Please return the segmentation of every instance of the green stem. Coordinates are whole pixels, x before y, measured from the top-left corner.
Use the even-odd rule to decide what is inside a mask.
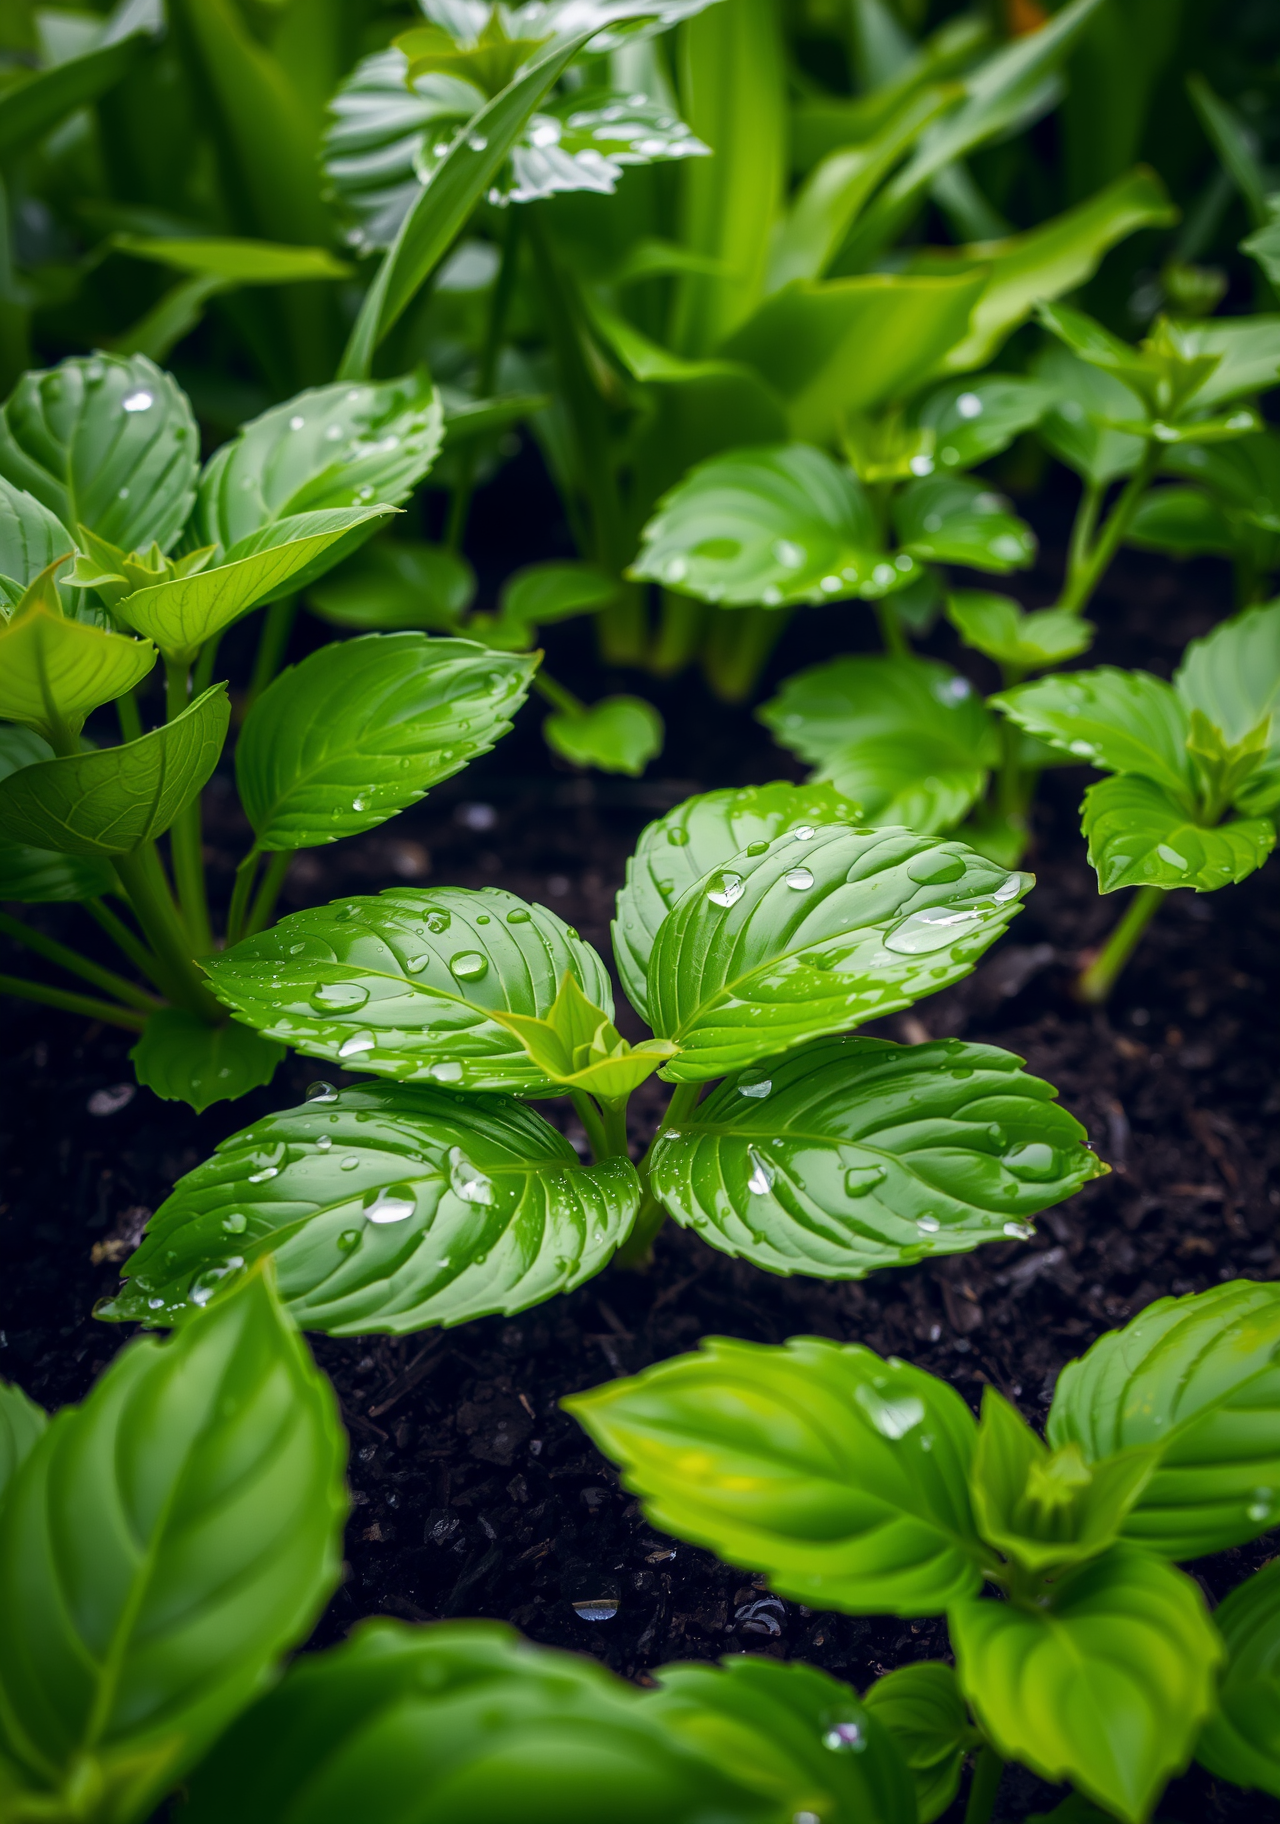
[[[672,676],[684,669],[696,657],[710,611],[708,604],[663,589],[660,596],[658,632],[650,652],[649,667],[657,676]]]
[[[141,738],[143,731],[140,713],[135,692],[131,689],[116,700],[117,716],[121,732],[122,741],[126,743]]]
[[[1086,561],[1094,537],[1098,515],[1105,492],[1105,485],[1088,479],[1084,484],[1073,523],[1068,550],[1067,574],[1069,579],[1076,576]]]
[[[490,299],[485,338],[477,373],[475,397],[479,400],[491,397],[496,380],[498,364],[505,337],[506,322],[518,272],[519,238],[523,211],[514,207],[509,209],[501,261]],[[474,445],[468,444],[459,452],[457,478],[452,495],[445,543],[450,551],[460,551],[463,542],[473,493],[477,454]]]
[[[298,596],[287,596],[271,602],[264,617],[245,707],[247,711],[272,681],[280,668],[286,652],[298,611]]]
[[[148,1017],[139,1012],[90,997],[62,990],[8,975],[0,975],[0,994],[29,1000],[137,1032],[144,1030]]]
[[[1075,986],[1077,998],[1089,1005],[1102,1006],[1108,999],[1120,974],[1162,901],[1166,890],[1153,886],[1144,886],[1135,894],[1122,918],[1095,959],[1078,977]]]
[[[116,945],[152,983],[163,991],[162,970],[151,951],[101,899],[91,899],[82,902],[83,908],[107,934]]]
[[[665,1220],[666,1212],[650,1190],[651,1161],[654,1148],[663,1135],[690,1114],[696,1105],[703,1085],[697,1082],[680,1084],[675,1088],[654,1138],[637,1168],[643,1188],[641,1204],[631,1233],[614,1256],[614,1265],[643,1272],[652,1262],[652,1244]]]
[[[200,696],[211,684],[222,636],[221,631],[205,641],[199,652],[192,679],[191,694],[193,698]]]
[[[581,714],[587,706],[570,691],[540,669],[533,679],[533,689],[555,708],[564,714],[571,715]]]
[[[741,609],[712,609],[703,654],[703,670],[714,695],[722,701],[732,703],[747,701],[754,692],[763,669],[791,617],[789,610],[752,607]]]
[[[288,849],[272,852],[245,924],[244,933],[246,937],[254,935],[263,929],[271,920],[279,894],[296,851]]]
[[[627,1099],[601,1103],[608,1156],[625,1158],[629,1156],[626,1114]]]
[[[990,1824],[1004,1769],[1004,1762],[994,1748],[987,1744],[980,1750],[975,1763],[964,1816],[964,1824]]]
[[[1156,470],[1162,454],[1161,446],[1149,439],[1136,467],[1107,518],[1098,537],[1074,574],[1069,574],[1057,606],[1072,613],[1082,613],[1114,557],[1140,501]]]
[[[600,1109],[591,1096],[584,1091],[572,1090],[569,1097],[586,1134],[592,1150],[593,1161],[598,1163],[609,1155],[609,1146]]]
[[[213,949],[203,859],[201,793],[197,794],[178,815],[169,829],[171,860],[180,909],[194,955],[206,955]],[[189,704],[190,668],[184,663],[166,660],[166,717],[171,723]]]
[[[892,604],[891,598],[882,598],[875,603],[875,610],[882,640],[885,650],[890,656],[901,657],[909,656],[910,649],[901,620]]]
[[[56,965],[85,980],[145,1014],[153,1011],[161,1004],[155,997],[110,969],[96,963],[79,952],[51,938],[16,918],[0,910],[0,932]]]
[[[226,939],[228,946],[235,944],[242,935],[261,852],[255,843],[238,866],[226,924]]]
[[[174,1003],[198,1015],[211,1025],[223,1024],[227,1016],[209,991],[193,960],[189,939],[171,895],[160,859],[153,844],[147,843],[131,853],[114,858],[116,871],[134,914],[154,952],[159,967],[163,970],[165,992]]]

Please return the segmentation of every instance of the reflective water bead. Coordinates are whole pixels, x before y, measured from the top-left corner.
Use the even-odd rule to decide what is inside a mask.
[[[430,953],[421,953],[405,959],[404,968],[409,975],[416,975],[422,972],[431,960]]]
[[[531,916],[530,912],[522,907],[517,907],[508,912],[506,916],[506,922],[515,925],[530,922]]]
[[[447,1060],[432,1064],[429,1068],[429,1075],[439,1083],[456,1083],[462,1079],[463,1074],[462,1065],[454,1061]]]
[[[911,1430],[922,1422],[925,1416],[925,1405],[917,1396],[908,1394],[882,1395],[864,1382],[855,1389],[855,1399],[877,1431],[892,1442],[900,1441]]]
[[[337,1238],[337,1247],[344,1253],[353,1251],[359,1245],[361,1238],[360,1231],[353,1229],[342,1231]]]
[[[339,1166],[341,1170],[346,1171],[355,1169],[360,1163],[359,1157],[355,1155],[346,1155],[340,1159]]]
[[[801,842],[805,842],[813,839],[817,832],[815,826],[803,825],[796,828],[792,833],[794,840]]]
[[[748,1156],[753,1169],[747,1181],[747,1189],[753,1195],[765,1195],[770,1191],[775,1181],[776,1173],[773,1164],[754,1148],[749,1147]]]
[[[1032,1142],[1016,1145],[1003,1155],[1002,1162],[1015,1176],[1037,1182],[1046,1182],[1059,1175],[1060,1163],[1058,1155],[1054,1148],[1044,1142]]]
[[[910,955],[926,954],[946,948],[982,916],[976,909],[929,908],[910,913],[883,938],[884,947],[891,952]]]
[[[361,1055],[374,1049],[376,1044],[375,1034],[367,1031],[362,1031],[351,1036],[338,1048],[338,1057],[343,1058]]]
[[[363,1205],[363,1212],[367,1221],[379,1225],[397,1223],[406,1219],[413,1214],[416,1208],[416,1197],[412,1187],[406,1184],[393,1184],[366,1195]]]
[[[1035,1231],[1032,1225],[1009,1220],[1003,1226],[1003,1234],[1012,1239],[1028,1240],[1034,1237]]]
[[[687,829],[680,825],[676,825],[669,828],[667,832],[667,841],[674,846],[684,846],[688,844],[689,836]]]
[[[462,1153],[461,1149],[455,1146],[449,1150],[450,1182],[453,1192],[465,1201],[475,1204],[490,1205],[494,1200],[494,1188],[491,1180]]]
[[[863,1752],[867,1744],[864,1730],[857,1721],[839,1721],[826,1730],[822,1737],[823,1745],[830,1750],[840,1752]]]
[[[936,1233],[940,1230],[941,1224],[938,1218],[927,1214],[917,1219],[917,1228],[921,1231],[928,1234]]]
[[[845,1194],[852,1198],[860,1198],[869,1194],[887,1176],[887,1169],[883,1164],[873,1163],[868,1165],[851,1167],[846,1170],[844,1182]]]
[[[716,886],[708,890],[707,897],[710,903],[726,909],[732,907],[742,897],[745,887],[743,877],[735,873],[726,871],[721,873]]]
[[[806,867],[799,867],[789,871],[784,878],[786,886],[794,890],[806,890],[812,887],[814,883],[814,876],[811,870]]]
[[[232,1212],[223,1218],[222,1225],[223,1230],[229,1233],[243,1233],[247,1226],[247,1216],[241,1212]]]
[[[315,1144],[319,1151],[326,1152],[330,1150],[333,1144],[332,1137],[326,1134],[322,1134],[317,1139]]]
[[[426,922],[428,930],[434,934],[438,934],[448,929],[451,923],[451,914],[446,910],[434,910],[428,915]]]
[[[772,1088],[772,1081],[769,1077],[742,1078],[737,1085],[738,1093],[743,1096],[750,1099],[761,1099],[768,1096]]]
[[[965,863],[961,857],[944,851],[932,850],[914,858],[908,863],[906,871],[909,878],[919,884],[943,884],[961,878],[965,872]]]
[[[337,1100],[339,1092],[333,1085],[323,1080],[317,1080],[309,1084],[305,1092],[305,1102],[310,1103],[329,1103]]]
[[[748,856],[755,857],[760,855],[766,852],[769,846],[768,842],[764,840],[757,840],[748,844],[745,851]]]
[[[469,981],[479,980],[487,974],[489,966],[488,958],[478,951],[464,951],[456,954],[450,959],[449,966],[452,973],[458,979]]]
[[[279,1167],[272,1165],[268,1165],[260,1170],[248,1175],[248,1183],[259,1183],[268,1181],[279,1175]]]
[[[338,982],[317,984],[310,997],[313,1005],[323,1010],[349,1012],[357,1010],[365,1005],[369,998],[369,990],[357,983]]]

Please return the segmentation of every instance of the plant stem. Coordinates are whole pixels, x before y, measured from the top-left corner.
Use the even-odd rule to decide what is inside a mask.
[[[560,712],[569,715],[579,715],[588,707],[579,698],[540,669],[534,676],[533,689]]]
[[[672,676],[684,669],[696,656],[709,613],[708,604],[664,590],[660,593],[659,622],[656,640],[650,652],[649,667],[657,676]]]
[[[875,603],[875,610],[884,648],[889,655],[897,657],[909,656],[910,649],[901,620],[893,606],[891,599],[883,598]]]
[[[143,731],[136,695],[133,690],[129,690],[116,700],[116,709],[123,742],[128,742],[141,738]]]
[[[0,974],[0,994],[26,999],[135,1031],[140,1032],[145,1028],[148,1015],[91,997],[58,989],[17,977]]]
[[[91,899],[82,902],[83,908],[107,934],[116,945],[152,983],[163,991],[162,970],[151,951],[101,899]]]
[[[1153,440],[1149,440],[1136,467],[1107,518],[1099,535],[1075,572],[1069,574],[1056,607],[1075,613],[1082,613],[1102,577],[1112,561],[1140,501],[1157,468],[1162,452],[1161,446]]]
[[[509,209],[501,261],[489,302],[484,343],[477,373],[475,397],[479,400],[491,397],[496,380],[497,368],[505,336],[506,321],[518,271],[519,241],[522,211],[514,207]],[[460,551],[464,538],[474,486],[476,451],[473,445],[467,443],[458,454],[457,478],[452,494],[445,543],[452,552]]]
[[[192,679],[191,692],[193,698],[200,696],[211,684],[222,635],[220,631],[206,640],[199,652]]]
[[[245,707],[247,711],[276,676],[285,655],[298,610],[298,596],[286,596],[272,602],[267,608],[262,625]]]
[[[650,1190],[651,1159],[654,1148],[663,1135],[692,1111],[696,1105],[703,1085],[696,1082],[676,1085],[654,1138],[637,1168],[644,1190],[633,1230],[614,1256],[614,1265],[643,1272],[652,1262],[652,1245],[665,1219],[665,1211]]]
[[[609,1148],[600,1109],[591,1096],[582,1090],[571,1090],[569,1098],[579,1118],[591,1147],[594,1162],[599,1162],[608,1156]]]
[[[272,917],[279,894],[296,851],[288,849],[272,852],[245,924],[244,933],[246,937],[254,935],[265,927]]]
[[[80,953],[28,925],[22,920],[0,911],[0,932],[56,965],[85,980],[145,1014],[155,1010],[161,1004],[155,997],[110,969],[94,962]]]
[[[237,867],[236,876],[226,922],[226,941],[229,946],[239,941],[242,935],[261,852],[255,842]]]
[[[1005,1764],[993,1747],[985,1743],[976,1758],[964,1816],[964,1824],[990,1824]]]
[[[1068,579],[1074,578],[1085,563],[1093,540],[1098,516],[1105,490],[1105,485],[1087,479],[1084,484],[1073,522],[1068,551],[1067,572]]]
[[[712,609],[703,654],[703,669],[713,693],[722,701],[733,703],[746,701],[754,692],[765,665],[791,617],[789,610],[752,607],[743,609],[724,610]]]
[[[601,1103],[608,1156],[625,1158],[629,1156],[626,1114],[626,1098],[619,1101]]]
[[[169,830],[171,860],[179,904],[193,954],[208,954],[213,948],[209,919],[202,850],[201,794],[197,793],[191,802],[178,814]],[[189,667],[184,663],[166,660],[166,717],[171,722],[186,708],[189,700]]]
[[[147,843],[129,854],[115,857],[115,869],[137,920],[148,940],[164,976],[163,987],[169,999],[213,1025],[222,1024],[227,1016],[205,985],[192,957],[188,936],[175,906],[154,844]]]
[[[1078,977],[1075,986],[1076,997],[1089,1005],[1101,1006],[1107,1001],[1120,974],[1163,899],[1165,890],[1154,886],[1144,886],[1135,894],[1122,918],[1095,959]]]

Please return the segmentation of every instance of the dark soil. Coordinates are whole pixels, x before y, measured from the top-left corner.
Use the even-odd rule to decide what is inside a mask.
[[[807,1658],[860,1687],[900,1663],[947,1653],[943,1624],[819,1614],[769,1595],[763,1580],[657,1533],[557,1402],[565,1395],[726,1333],[772,1343],[801,1332],[864,1342],[948,1377],[973,1404],[991,1383],[1040,1421],[1062,1365],[1158,1296],[1195,1292],[1232,1277],[1280,1278],[1275,962],[1280,924],[1274,869],[1214,896],[1171,895],[1104,1015],[1081,1010],[1067,992],[1078,957],[1115,923],[1118,903],[1098,900],[1074,819],[1083,773],[1048,776],[1032,860],[1041,881],[1013,931],[970,979],[883,1027],[894,1038],[957,1035],[1002,1043],[1058,1087],[1113,1172],[1041,1219],[1036,1238],[848,1285],[767,1276],[669,1227],[645,1276],[611,1270],[576,1294],[521,1315],[400,1340],[313,1341],[340,1395],[353,1446],[347,1576],[315,1635],[325,1645],[366,1615],[501,1617],[535,1640],[588,1652],[641,1680],[665,1661],[745,1650]],[[8,1134],[0,1208],[7,1265],[0,1297],[0,1370],[49,1406],[80,1398],[125,1337],[87,1314],[116,1281],[115,1265],[177,1176],[262,1112],[297,1101],[317,1067],[292,1058],[269,1089],[199,1116],[132,1087],[127,1035],[8,1002],[4,1097]],[[380,832],[296,862],[285,895],[296,905],[400,883],[501,884],[550,904],[606,954],[612,897],[642,823],[692,790],[794,773],[745,711],[712,708],[693,678],[657,687],[630,676],[609,686],[644,689],[662,704],[671,735],[659,778],[633,783],[556,772],[541,748],[534,711],[491,757]],[[1184,642],[1226,612],[1219,574],[1127,561],[1098,610],[1103,632],[1091,662],[1140,663],[1168,675]],[[1171,1787],[1160,1813],[1167,1820],[1280,1820],[1280,1806],[1192,1773]],[[800,617],[777,675],[862,637],[856,609]],[[1274,1536],[1192,1567],[1212,1601],[1272,1555]],[[209,813],[214,866],[226,883],[243,841],[229,782]],[[1020,1820],[1055,1800],[1047,1786],[1010,1768],[996,1816]],[[599,695],[573,626],[552,647],[554,670]],[[40,921],[91,948],[79,914],[54,907]],[[933,645],[989,688],[981,662],[937,635]],[[574,1601],[617,1598],[612,1620],[580,1620]]]

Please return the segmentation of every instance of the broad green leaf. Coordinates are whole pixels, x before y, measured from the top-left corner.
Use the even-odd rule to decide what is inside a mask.
[[[56,613],[43,603],[36,601],[0,624],[0,717],[21,724],[60,747],[79,732],[87,715],[95,708],[127,693],[155,667],[156,650],[149,640],[133,639]]]
[[[251,1089],[269,1083],[285,1054],[283,1047],[232,1021],[214,1028],[194,1014],[166,1007],[151,1016],[142,1037],[129,1053],[139,1082],[162,1099],[185,1101],[198,1113],[220,1100],[237,1098]]]
[[[1270,219],[1260,228],[1239,243],[1240,250],[1249,254],[1255,259],[1273,286],[1280,282],[1280,209],[1270,202],[1269,209]]]
[[[1162,471],[1207,488],[1227,507],[1237,509],[1248,523],[1269,531],[1280,531],[1280,437],[1272,429],[1216,445],[1172,445],[1162,456]]]
[[[682,1051],[661,1073],[672,1082],[701,1082],[904,1007],[964,976],[1015,914],[1032,877],[1008,873],[957,843],[941,843],[898,829],[868,832],[833,825],[785,833],[755,856],[745,852],[688,888],[658,931],[648,964],[647,993],[655,1033],[679,1044]]]
[[[199,459],[199,437],[189,402],[174,380],[141,354],[125,357],[101,354],[67,358],[56,368],[23,374],[0,413],[0,475],[41,502],[73,535],[80,523],[125,550],[145,548],[156,540],[165,551],[173,545],[187,520],[194,498]]]
[[[781,831],[829,823],[855,822],[857,809],[827,785],[806,786],[777,781],[769,785],[727,789],[692,797],[646,827],[627,866],[625,883],[619,892],[612,936],[614,956],[624,989],[633,1006],[650,1024],[646,982],[649,956],[658,930],[673,905],[694,882],[743,851],[756,853]]]
[[[781,744],[809,763],[878,825],[903,824],[923,834],[934,834],[958,823],[982,791],[988,770],[999,761],[998,728],[969,681],[938,662],[910,657],[845,657],[822,664],[788,678],[777,696],[756,713]]]
[[[1194,1558],[1238,1544],[1263,1532],[1280,1516],[1280,1308],[1280,1287],[1238,1279],[1189,1297],[1156,1300],[1121,1330],[1108,1333],[1060,1375],[1046,1428],[1054,1449],[1076,1441],[1090,1463],[1137,1445],[1160,1444],[1162,1463],[1125,1526],[1125,1536],[1175,1560]]]
[[[543,723],[543,735],[551,749],[575,765],[593,767],[605,772],[638,776],[662,749],[666,729],[659,711],[646,700],[631,696],[612,696],[574,711],[556,709]]]
[[[1044,1608],[970,1599],[956,1602],[947,1613],[960,1684],[984,1729],[1002,1756],[1019,1761],[1052,1782],[1069,1782],[1129,1824],[1143,1824],[1169,1777],[1187,1765],[1201,1726],[1215,1705],[1216,1671],[1224,1655],[1195,1581],[1139,1549],[1121,1545],[1061,1578]]]
[[[298,1658],[284,1680],[241,1717],[191,1779],[185,1810],[191,1824],[220,1824],[233,1815],[245,1824],[346,1824],[359,1815],[391,1820],[428,1816],[481,1824],[516,1818],[527,1824],[596,1824],[603,1814],[617,1824],[769,1824],[794,1814],[814,1792],[795,1764],[761,1744],[747,1766],[726,1765],[716,1740],[703,1744],[695,1721],[686,1731],[666,1724],[660,1693],[640,1692],[584,1655],[539,1648],[492,1621],[444,1622],[421,1628],[381,1619],[362,1622],[340,1646]],[[834,1770],[817,1793],[831,1824],[854,1824],[854,1816],[828,1809],[828,1795],[844,1784]],[[771,1777],[779,1762],[784,1768],[783,1803]]]
[[[551,912],[500,889],[395,889],[289,915],[263,934],[205,962],[217,995],[246,1023],[301,1052],[375,1074],[472,1090],[509,1090],[532,1095],[556,1093],[549,1079],[534,1067],[516,1037],[490,1017],[492,1011],[546,1017],[567,969],[588,997],[612,1018],[613,1007],[607,972],[597,953]]]
[[[31,494],[12,485],[0,475],[0,596],[8,606],[16,606],[28,586],[57,560],[73,552],[75,541],[53,513]]]
[[[71,855],[102,857],[128,854],[165,831],[200,791],[217,765],[231,713],[224,685],[212,686],[170,722],[135,740],[116,746],[33,764],[0,779],[0,837]]]
[[[914,1780],[919,1824],[932,1824],[954,1800],[966,1755],[981,1745],[981,1735],[972,1725],[952,1667],[937,1661],[923,1661],[901,1667],[878,1679],[864,1694],[864,1704],[871,1715],[884,1725],[907,1762]]]
[[[487,645],[504,650],[527,650],[533,646],[538,627],[605,608],[617,598],[619,587],[617,580],[592,564],[566,561],[530,565],[512,575],[502,587],[497,615],[477,614],[468,622],[468,632],[483,638]],[[634,699],[614,699],[610,701],[638,701]]]
[[[902,1048],[883,1039],[825,1039],[729,1079],[655,1143],[652,1189],[676,1219],[714,1246],[774,1272],[861,1279],[870,1270],[971,1249],[983,1242],[1030,1235],[1028,1220],[1107,1170],[1088,1148],[1083,1128],[1054,1102],[1051,1086],[1021,1072],[1019,1058],[996,1048],[948,1040]]]
[[[1208,554],[1231,556],[1237,543],[1228,514],[1212,496],[1199,488],[1164,486],[1148,492],[1142,496],[1124,535],[1127,544],[1180,557]]]
[[[1009,510],[1009,502],[984,484],[960,477],[937,475],[908,483],[894,502],[894,521],[902,546],[911,556],[926,560],[959,564],[985,571],[1001,573],[1031,565],[1036,555],[1036,539],[1028,526]]]
[[[94,1793],[94,1816],[107,1821],[145,1817],[269,1678],[280,1655],[305,1639],[339,1577],[345,1447],[333,1393],[259,1271],[165,1342],[135,1341],[119,1355],[80,1407],[67,1407],[54,1419],[12,1484],[0,1515],[0,1747],[29,1795],[18,1814],[72,1817]]]
[[[1012,598],[987,592],[959,591],[947,597],[947,614],[966,645],[987,655],[1001,665],[1019,673],[1050,668],[1090,648],[1096,631],[1092,623],[1071,612],[1051,609],[1028,611]]]
[[[727,357],[755,368],[786,402],[794,437],[819,444],[836,441],[847,416],[908,395],[936,368],[947,350],[962,338],[987,277],[981,269],[951,279],[882,274],[816,282],[798,281],[769,299],[720,351]]]
[[[68,58],[47,69],[34,73],[18,69],[0,99],[0,159],[8,165],[18,156],[36,151],[38,142],[63,120],[111,89],[134,67],[146,47],[147,36],[137,30]]]
[[[115,603],[114,613],[136,631],[153,639],[167,657],[190,662],[204,642],[256,606],[301,588],[389,520],[393,509],[380,504],[369,507],[319,510],[275,520],[230,547],[222,564],[138,590]]]
[[[471,566],[464,556],[425,542],[376,538],[306,591],[306,605],[323,621],[358,632],[420,630],[439,633],[455,632],[475,593],[476,579]]]
[[[559,193],[578,191],[613,194],[627,167],[709,155],[710,149],[659,101],[604,89],[572,91],[532,114],[512,148],[509,166],[498,177],[488,199],[498,204],[527,203]]]
[[[48,1422],[46,1413],[15,1384],[0,1381],[0,1500],[46,1428]]]
[[[110,864],[103,859],[70,856],[0,839],[0,902],[42,903],[85,900],[113,890],[116,882]],[[26,728],[0,724],[0,779],[28,765],[54,758],[53,750],[43,738]]]
[[[96,1314],[115,1321],[176,1322],[222,1278],[268,1253],[274,1257],[281,1295],[300,1327],[332,1334],[405,1333],[494,1313],[520,1311],[580,1284],[600,1271],[631,1228],[641,1195],[637,1173],[625,1157],[585,1167],[566,1140],[540,1116],[510,1097],[463,1098],[435,1088],[375,1084],[339,1092],[324,1087],[305,1105],[268,1116],[222,1143],[211,1158],[181,1179],[149,1224],[142,1245],[126,1264],[127,1285]]]
[[[1056,399],[1039,421],[1038,434],[1050,452],[1088,482],[1100,487],[1132,471],[1142,455],[1144,444],[1140,437],[1111,428],[1116,423],[1140,417],[1143,409],[1137,395],[1118,378],[1084,361],[1060,344],[1050,344],[1040,351],[1033,364],[1033,375],[1053,391]]]
[[[1196,409],[1209,409],[1245,395],[1268,390],[1280,382],[1280,315],[1257,314],[1249,316],[1217,318],[1178,326],[1191,357],[1217,357],[1216,364],[1195,396]]]
[[[201,477],[195,525],[199,543],[220,543],[226,551],[271,522],[326,510],[364,508],[374,501],[394,505],[404,500],[429,469],[443,441],[443,410],[439,395],[423,370],[393,380],[354,385],[347,383],[311,389],[259,416],[216,452]]]
[[[582,993],[573,976],[566,972],[551,1008],[543,1019],[517,1014],[494,1014],[496,1019],[517,1035],[535,1065],[565,1089],[586,1091],[604,1102],[623,1102],[676,1048],[667,1041],[649,1039],[633,1047],[622,1039],[612,1021]]]
[[[1132,886],[1150,885],[1170,889],[1187,886],[1201,893],[1236,883],[1261,867],[1276,845],[1275,823],[1265,817],[1240,818],[1210,828],[1195,822],[1167,791],[1147,779],[1131,774],[1106,779],[1087,789],[1082,804],[1082,830],[1088,842],[1088,860],[1098,873],[1100,891],[1105,893]]]
[[[1044,383],[1018,376],[988,374],[968,379],[947,381],[927,394],[915,409],[914,418],[921,427],[934,433],[934,460],[943,471],[968,469],[1002,451],[1023,431],[1036,424],[1053,401],[1054,395]]]
[[[781,1348],[711,1337],[698,1352],[669,1359],[637,1375],[571,1396],[562,1403],[620,1469],[625,1486],[642,1497],[650,1522],[746,1568],[764,1571],[780,1594],[816,1607],[854,1613],[933,1614],[981,1587],[984,1550],[973,1528],[967,1478],[977,1426],[961,1398],[949,1385],[896,1359],[886,1361],[864,1346],[797,1337]]]
[[[1234,799],[1244,812],[1273,810],[1280,795],[1280,601],[1260,607],[1252,608],[1220,624],[1210,635],[1189,645],[1173,681],[1179,696],[1190,711],[1200,710],[1230,742],[1239,742],[1269,716],[1272,722],[1269,755],[1261,768],[1250,776]]]
[[[644,529],[642,548],[628,574],[728,607],[758,604],[772,608],[852,597],[878,598],[917,577],[920,567],[905,554],[896,562],[885,552],[865,490],[855,477],[823,452],[803,444],[736,450],[701,463],[659,503],[659,510]]]
[[[180,239],[121,233],[114,236],[111,244],[121,252],[193,275],[207,276],[232,285],[269,285],[340,279],[351,276],[352,269],[324,248],[299,246],[262,240],[207,237]]]
[[[1189,409],[1200,411],[1207,402],[1202,389],[1221,359],[1217,354],[1197,354],[1180,326],[1158,317],[1152,331],[1135,347],[1123,341],[1094,318],[1072,306],[1042,301],[1036,313],[1041,324],[1077,357],[1120,381],[1142,401],[1140,409],[1118,427],[1134,434],[1155,434],[1154,420],[1164,420],[1161,440],[1178,441],[1178,422]]]
[[[404,632],[368,635],[323,647],[281,674],[255,702],[243,726],[235,754],[240,798],[259,847],[267,851],[317,846],[376,827],[495,744],[506,732],[528,689],[537,661],[520,655],[499,654],[473,642]]]
[[[1188,711],[1172,686],[1148,673],[1104,667],[1091,672],[1072,673],[1020,685],[990,699],[1023,730],[1082,761],[1111,772],[1140,775],[1190,804],[1194,781],[1186,743],[1190,731]]]
[[[1196,1750],[1196,1758],[1214,1774],[1241,1786],[1280,1796],[1280,1560],[1275,1558],[1232,1591],[1214,1611],[1214,1623],[1227,1648],[1227,1665],[1221,1681],[1218,1712],[1209,1719]]]

